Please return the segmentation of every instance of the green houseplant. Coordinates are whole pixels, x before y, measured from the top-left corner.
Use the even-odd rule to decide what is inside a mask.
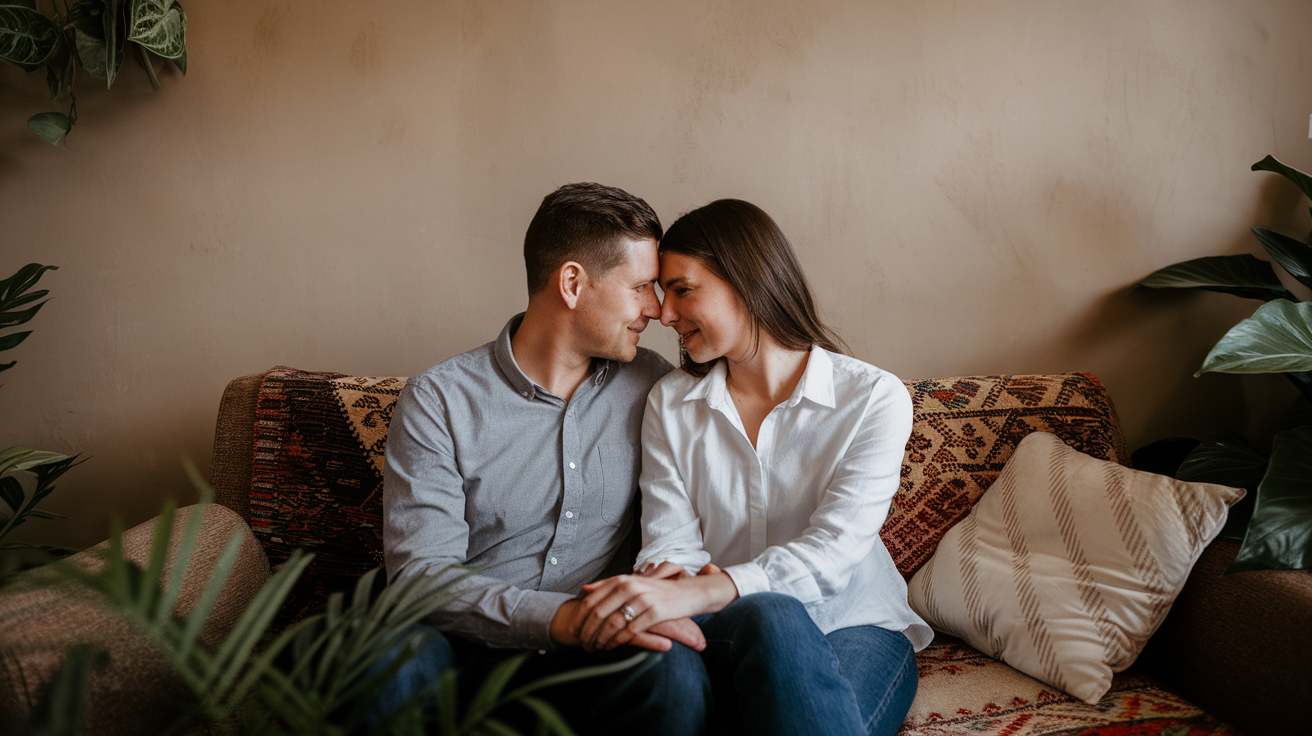
[[[1246,254],[1199,258],[1164,267],[1138,282],[1138,286],[1215,291],[1264,301],[1254,314],[1228,331],[1209,352],[1198,372],[1251,373],[1284,373],[1301,393],[1291,414],[1294,425],[1277,434],[1269,456],[1233,431],[1221,430],[1210,433],[1186,459],[1176,474],[1180,479],[1222,483],[1256,490],[1256,497],[1249,520],[1236,513],[1227,528],[1243,528],[1241,550],[1228,572],[1256,569],[1312,569],[1312,411],[1312,302],[1302,302],[1280,281],[1271,263]],[[1312,233],[1303,241],[1261,226],[1251,228],[1269,257],[1299,283],[1312,287]],[[1312,177],[1269,156],[1252,165],[1252,170],[1279,173],[1312,199]]]
[[[112,87],[129,49],[134,49],[156,90],[160,85],[149,55],[169,60],[186,75],[186,16],[177,0],[61,0],[50,0],[49,13],[39,11],[36,0],[17,0],[8,4],[0,4],[0,58],[33,73],[45,70],[50,99],[67,102],[68,112],[41,112],[28,119],[31,132],[55,146],[71,131],[77,119],[75,84],[79,68],[106,81],[107,87]]]
[[[52,550],[25,543],[4,543],[5,536],[31,518],[48,519],[56,516],[35,506],[54,490],[54,482],[77,462],[78,458],[22,446],[13,446],[0,450],[0,572],[0,577],[24,564],[18,553],[37,549]],[[46,303],[47,290],[32,290],[44,273],[57,267],[33,263],[23,267],[11,277],[0,281],[0,330],[9,331],[0,336],[0,352],[14,349],[31,334],[31,330],[13,332],[7,330],[29,322]],[[22,476],[28,476],[33,483],[30,494],[24,487]],[[17,361],[0,363],[0,373],[13,367]]]
[[[174,505],[166,503],[157,521],[145,566],[134,563],[124,553],[121,522],[114,519],[102,569],[88,570],[67,561],[56,563],[42,579],[53,584],[70,577],[83,585],[109,611],[145,635],[165,655],[189,693],[179,707],[173,730],[200,724],[245,734],[291,734],[305,736],[362,734],[366,714],[387,682],[423,642],[413,626],[436,608],[460,579],[449,579],[434,587],[426,577],[380,589],[377,569],[363,575],[351,594],[333,594],[325,611],[305,617],[282,631],[273,630],[274,615],[314,556],[297,550],[260,588],[223,641],[211,649],[201,641],[204,624],[219,597],[242,541],[235,532],[222,552],[195,605],[184,618],[172,615],[200,531],[204,508],[213,494],[194,466],[187,464],[187,472],[203,498],[187,517],[172,566],[165,565],[174,531]],[[458,700],[457,672],[449,671],[374,730],[379,734],[506,736],[519,733],[498,718],[500,708],[519,703],[537,716],[537,733],[571,736],[574,732],[552,705],[533,694],[546,687],[638,666],[650,656],[643,652],[621,662],[567,672],[512,688],[509,683],[527,656],[509,659],[488,675],[468,702]],[[26,725],[27,734],[80,733],[90,679],[106,655],[81,645],[69,650]],[[423,701],[438,703],[436,722],[425,722]]]

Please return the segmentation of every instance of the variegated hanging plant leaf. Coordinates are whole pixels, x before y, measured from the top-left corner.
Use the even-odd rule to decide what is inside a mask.
[[[185,52],[185,33],[186,19],[182,6],[175,0],[133,0],[131,10],[129,30],[129,40],[139,43],[146,49],[163,58],[172,60],[180,58]]]
[[[30,71],[38,68],[48,60],[59,43],[62,34],[60,26],[54,21],[34,9],[20,5],[0,5],[0,60],[9,61]]]

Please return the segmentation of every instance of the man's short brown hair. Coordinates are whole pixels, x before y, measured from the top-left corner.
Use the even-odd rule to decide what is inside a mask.
[[[621,236],[639,240],[648,238],[659,241],[663,233],[658,217],[646,202],[620,189],[589,182],[564,185],[545,197],[527,229],[524,246],[528,290],[531,297],[548,286],[552,275],[564,262],[577,261],[595,279],[623,263],[626,255],[619,242]]]

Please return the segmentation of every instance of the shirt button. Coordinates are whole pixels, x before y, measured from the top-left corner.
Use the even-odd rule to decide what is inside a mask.
[[[522,394],[523,396],[527,397],[529,394],[529,392],[527,391],[523,391]]]
[[[574,515],[573,515],[572,511],[566,511],[564,516],[568,519],[572,519]]]
[[[576,466],[574,462],[570,462],[568,465],[570,469],[575,469]]]
[[[550,564],[554,566],[558,564],[558,561],[556,557],[552,557],[550,560]]]

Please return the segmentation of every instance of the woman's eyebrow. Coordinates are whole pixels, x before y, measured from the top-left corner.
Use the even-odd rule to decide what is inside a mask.
[[[682,276],[676,276],[678,277],[673,277],[666,281],[663,285],[663,289],[668,289],[673,285],[686,283],[686,277]]]

